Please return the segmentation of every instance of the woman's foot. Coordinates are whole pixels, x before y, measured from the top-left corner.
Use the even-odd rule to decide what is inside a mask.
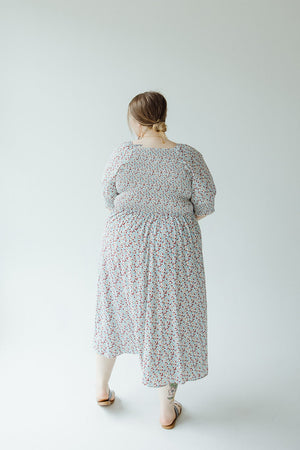
[[[96,401],[102,401],[107,400],[107,399],[109,395],[109,386],[106,387],[108,388],[101,388],[97,390],[96,395]],[[115,394],[113,390],[111,400],[114,400],[115,396]]]
[[[160,424],[163,426],[167,426],[171,424],[174,420],[176,418],[176,414],[175,409],[173,404],[172,406],[168,411],[164,411],[160,413]],[[175,403],[177,407],[179,412],[179,416],[182,410],[182,407],[180,403],[176,401],[174,401],[174,405]]]

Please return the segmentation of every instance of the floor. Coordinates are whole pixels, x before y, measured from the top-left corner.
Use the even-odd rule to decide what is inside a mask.
[[[64,353],[50,348],[39,352],[33,348],[19,352],[1,353],[1,401],[1,427],[0,444],[4,449],[41,450],[55,449],[89,450],[102,448],[111,449],[123,448],[138,449],[151,449],[159,444],[159,449],[181,449],[188,444],[189,450],[226,450],[290,450],[299,448],[299,425],[297,421],[298,405],[293,395],[293,380],[287,381],[274,377],[273,384],[262,374],[240,382],[228,371],[224,371],[224,378],[220,377],[220,372],[213,363],[208,377],[181,385],[178,389],[176,397],[184,406],[183,412],[173,430],[163,430],[159,423],[158,394],[154,388],[147,388],[141,384],[139,363],[136,355],[122,355],[117,359],[111,379],[110,386],[116,391],[116,402],[111,406],[103,409],[96,404],[94,393],[94,380],[95,364],[93,351],[88,352],[83,345],[82,354],[73,355],[70,349]],[[280,390],[277,386],[286,384],[286,390]]]

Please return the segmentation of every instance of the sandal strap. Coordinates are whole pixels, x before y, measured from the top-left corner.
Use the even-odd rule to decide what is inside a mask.
[[[175,404],[174,403],[175,415],[176,413],[176,419],[179,415],[179,410],[177,405]]]
[[[108,398],[97,402],[100,403],[107,401],[110,401],[112,396],[112,392],[110,388],[109,390],[109,393]]]

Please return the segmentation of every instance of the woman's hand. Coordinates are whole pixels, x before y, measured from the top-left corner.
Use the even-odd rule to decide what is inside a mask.
[[[205,217],[206,217],[206,215],[202,215],[200,216],[196,216],[196,219],[199,220]]]

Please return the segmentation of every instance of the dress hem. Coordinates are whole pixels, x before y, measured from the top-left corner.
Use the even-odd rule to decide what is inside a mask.
[[[183,379],[172,379],[171,383],[184,384],[189,381],[196,381],[205,377],[208,376],[208,370],[207,372],[203,374],[196,377]],[[169,382],[170,381],[160,382],[163,383],[159,385],[153,384],[147,384],[142,381],[142,384],[147,387],[157,388],[166,386]]]
[[[150,387],[157,388],[166,386],[169,382],[169,381],[174,382],[180,384],[184,384],[189,381],[195,381],[203,378],[207,376],[208,374],[208,369],[207,371],[202,373],[197,376],[189,378],[177,379],[172,378],[172,380],[162,381],[161,381],[159,385],[154,383],[145,383],[142,379],[142,384],[147,387]],[[97,354],[105,356],[107,358],[115,358],[124,354],[134,354],[139,355],[139,352],[126,350],[127,351],[121,351],[112,356],[111,357],[112,353],[106,352],[102,353],[98,351],[96,347],[94,345],[94,349]]]

